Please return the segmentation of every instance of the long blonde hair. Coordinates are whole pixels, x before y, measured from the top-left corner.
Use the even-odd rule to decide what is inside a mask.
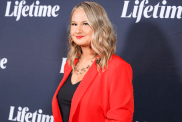
[[[108,61],[111,56],[112,58],[112,54],[114,54],[116,49],[116,38],[117,38],[112,25],[108,17],[106,12],[102,6],[95,2],[86,1],[80,3],[74,7],[71,13],[70,22],[69,26],[68,27],[69,33],[70,33],[71,24],[72,16],[75,10],[78,9],[78,8],[83,10],[84,11],[89,25],[93,28],[94,32],[93,37],[91,43],[91,48],[97,53],[94,55],[98,55],[98,56],[96,60],[97,68],[98,71],[105,68],[107,69],[108,65]],[[80,57],[82,53],[81,47],[77,45],[76,44],[73,40],[71,36],[71,34],[69,34],[69,50],[67,57],[69,63],[72,67],[74,71],[75,70],[75,66],[74,61],[76,58],[80,58]]]

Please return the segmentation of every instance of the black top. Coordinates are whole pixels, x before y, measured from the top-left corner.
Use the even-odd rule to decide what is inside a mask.
[[[71,101],[74,93],[78,86],[80,82],[76,83],[77,84],[72,85],[71,80],[71,72],[69,76],[59,91],[57,96],[58,102],[62,117],[63,122],[68,122],[69,118],[70,109],[71,105]]]

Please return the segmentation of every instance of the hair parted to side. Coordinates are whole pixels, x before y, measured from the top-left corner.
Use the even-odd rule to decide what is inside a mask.
[[[105,68],[107,69],[108,65],[108,61],[111,56],[115,53],[116,47],[116,34],[115,34],[113,26],[110,21],[106,12],[102,6],[95,2],[86,1],[80,3],[74,7],[71,13],[70,22],[69,26],[68,27],[69,33],[70,33],[71,24],[72,16],[75,10],[77,9],[81,9],[84,11],[89,25],[93,28],[94,32],[91,42],[91,48],[97,53],[94,55],[98,55],[98,56],[96,60],[97,68],[98,71]],[[75,58],[80,58],[80,57],[82,53],[81,47],[77,45],[76,44],[73,40],[71,36],[71,34],[69,34],[69,50],[67,57],[69,64],[71,64],[72,67],[74,71],[75,70],[75,66],[74,62]]]

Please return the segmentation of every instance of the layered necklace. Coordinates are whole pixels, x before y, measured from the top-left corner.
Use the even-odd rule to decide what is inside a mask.
[[[82,74],[82,73],[87,71],[90,67],[94,60],[91,60],[91,64],[86,66],[86,67],[79,69],[81,68],[78,68],[79,61],[77,62],[77,66],[75,68],[76,75]],[[94,57],[95,57],[95,56],[94,55]]]

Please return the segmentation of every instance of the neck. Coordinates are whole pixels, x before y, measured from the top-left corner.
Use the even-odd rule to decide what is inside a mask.
[[[93,60],[95,57],[94,58],[95,52],[91,47],[81,47],[82,49],[82,57],[81,55],[82,60]]]

